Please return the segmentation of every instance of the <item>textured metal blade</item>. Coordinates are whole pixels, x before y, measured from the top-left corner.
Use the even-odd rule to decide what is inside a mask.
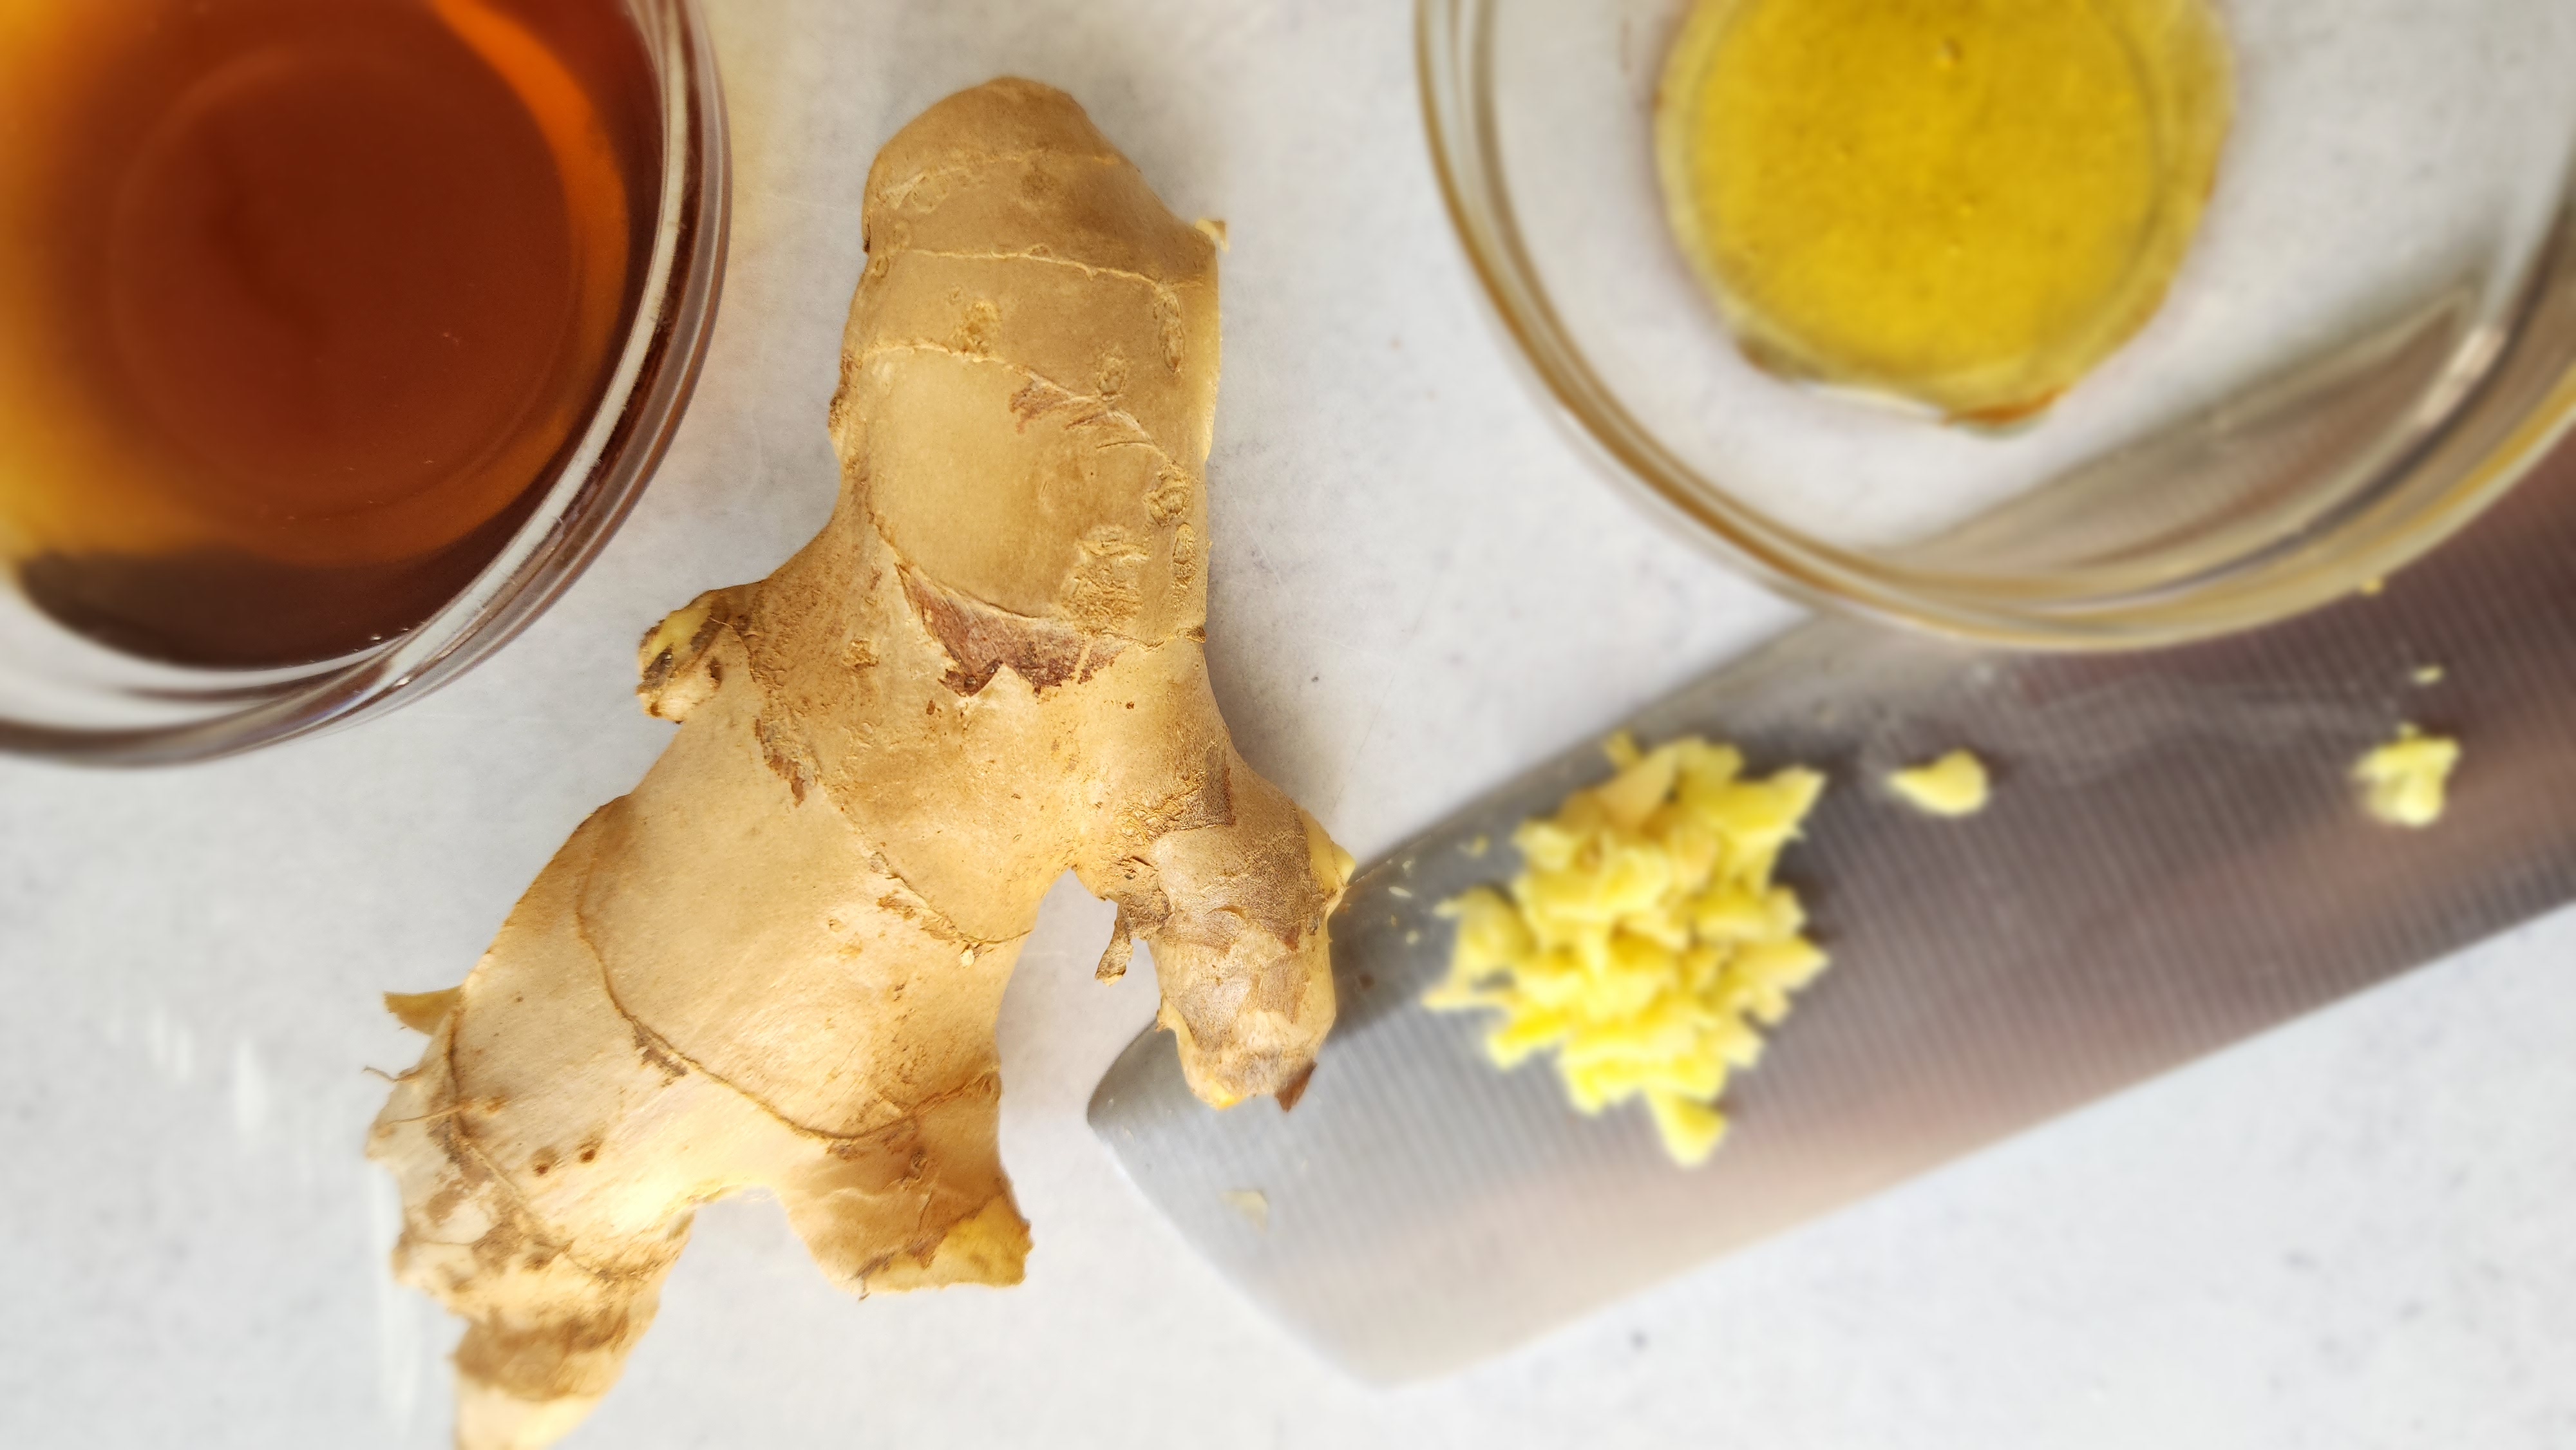
[[[1482,1059],[1477,1020],[1422,1011],[1416,998],[1444,970],[1450,930],[1431,908],[1467,886],[1511,874],[1510,828],[1608,771],[1591,741],[1489,794],[1362,873],[1333,929],[1344,1017],[1293,1114],[1261,1100],[1218,1114],[1189,1096],[1168,1041],[1151,1032],[1124,1052],[1095,1093],[1090,1119],[1138,1186],[1232,1281],[1334,1360],[1378,1381],[1435,1373],[1509,1346],[1607,1301],[2497,932],[2576,894],[2576,451],[2561,451],[2476,528],[2373,596],[2232,641],[2125,657],[1992,655],[1838,620],[1808,624],[1627,722],[1644,742],[1695,732],[1742,743],[1755,768],[1807,761],[1836,780],[1782,873],[1799,887],[1834,958],[1754,1070],[1729,1086],[1730,1139],[1707,1167],[1680,1171],[1663,1157],[1641,1112],[1576,1115],[1544,1064],[1499,1074]],[[2379,826],[2357,808],[2348,765],[2404,720],[2458,733],[2467,749],[2446,818],[2421,833]],[[1914,817],[1869,786],[1889,769],[1962,743],[1984,755],[1998,775],[1991,809],[1961,823]]]

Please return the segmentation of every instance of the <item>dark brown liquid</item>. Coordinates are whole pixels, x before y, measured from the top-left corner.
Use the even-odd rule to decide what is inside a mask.
[[[660,178],[655,82],[634,23],[615,0],[0,0],[0,161],[0,529],[29,597],[64,623],[121,650],[186,664],[245,666],[329,658],[413,626],[455,595],[522,522],[599,398],[634,309]]]

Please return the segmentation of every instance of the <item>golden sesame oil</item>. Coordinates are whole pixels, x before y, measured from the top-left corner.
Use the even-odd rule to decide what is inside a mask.
[[[2037,414],[2128,340],[2156,312],[2185,257],[2211,191],[2232,111],[2232,62],[2210,0],[1700,0],[1670,53],[1657,112],[1658,159],[1674,228],[1749,358],[1775,373],[1923,405],[1955,420],[1996,424]]]

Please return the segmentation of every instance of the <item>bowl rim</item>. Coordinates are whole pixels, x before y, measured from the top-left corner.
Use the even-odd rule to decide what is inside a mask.
[[[412,629],[351,656],[279,671],[188,671],[203,683],[162,693],[164,699],[239,707],[168,725],[96,729],[40,725],[0,718],[0,751],[90,765],[164,765],[219,758],[358,723],[425,696],[501,649],[534,621],[584,572],[629,514],[666,454],[701,373],[721,294],[730,237],[730,152],[726,112],[713,43],[697,0],[623,0],[654,65],[662,127],[661,187],[639,300],[603,389],[551,483],[526,520],[458,595]]]
[[[2559,204],[2505,327],[2445,411],[2369,472],[2372,481],[2300,528],[2177,583],[2125,594],[2055,595],[1986,578],[1905,569],[1811,539],[1704,481],[1628,414],[1562,325],[1513,222],[1485,72],[1494,0],[1416,0],[1416,83],[1431,160],[1450,220],[1486,303],[1552,416],[1596,467],[1664,525],[1801,602],[1979,643],[2026,649],[2097,650],[2155,647],[2249,629],[2299,613],[2373,584],[2456,533],[2505,492],[2576,422],[2576,345],[2558,365],[2533,365],[2529,352],[2539,308],[2554,302],[2576,329],[2576,167],[2562,179]],[[2412,481],[2425,495],[2392,512],[2387,492]],[[2429,483],[2413,476],[2439,462],[2457,476]]]

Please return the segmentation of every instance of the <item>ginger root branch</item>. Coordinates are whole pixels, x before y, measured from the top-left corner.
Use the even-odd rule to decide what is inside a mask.
[[[528,891],[461,988],[388,1001],[431,1042],[377,1120],[369,1152],[398,1178],[406,1212],[396,1269],[469,1321],[457,1364],[463,1450],[533,1450],[562,1436],[605,1395],[650,1319],[698,1204],[749,1188],[772,1191],[823,1270],[852,1292],[1019,1280],[1029,1240],[998,1159],[995,1021],[1004,984],[1048,886],[1068,869],[1120,910],[1103,977],[1147,943],[1189,1082],[1216,1104],[1299,1089],[1336,1011],[1324,927],[1351,865],[1311,819],[1236,756],[1206,683],[1205,476],[1219,358],[1214,244],[1170,214],[1068,97],[1040,85],[1003,79],[942,101],[893,138],[871,169],[864,215],[869,261],[851,313],[829,422],[843,482],[824,532],[763,582],[707,593],[648,633],[640,649],[642,706],[681,728],[643,783],[584,822]]]

